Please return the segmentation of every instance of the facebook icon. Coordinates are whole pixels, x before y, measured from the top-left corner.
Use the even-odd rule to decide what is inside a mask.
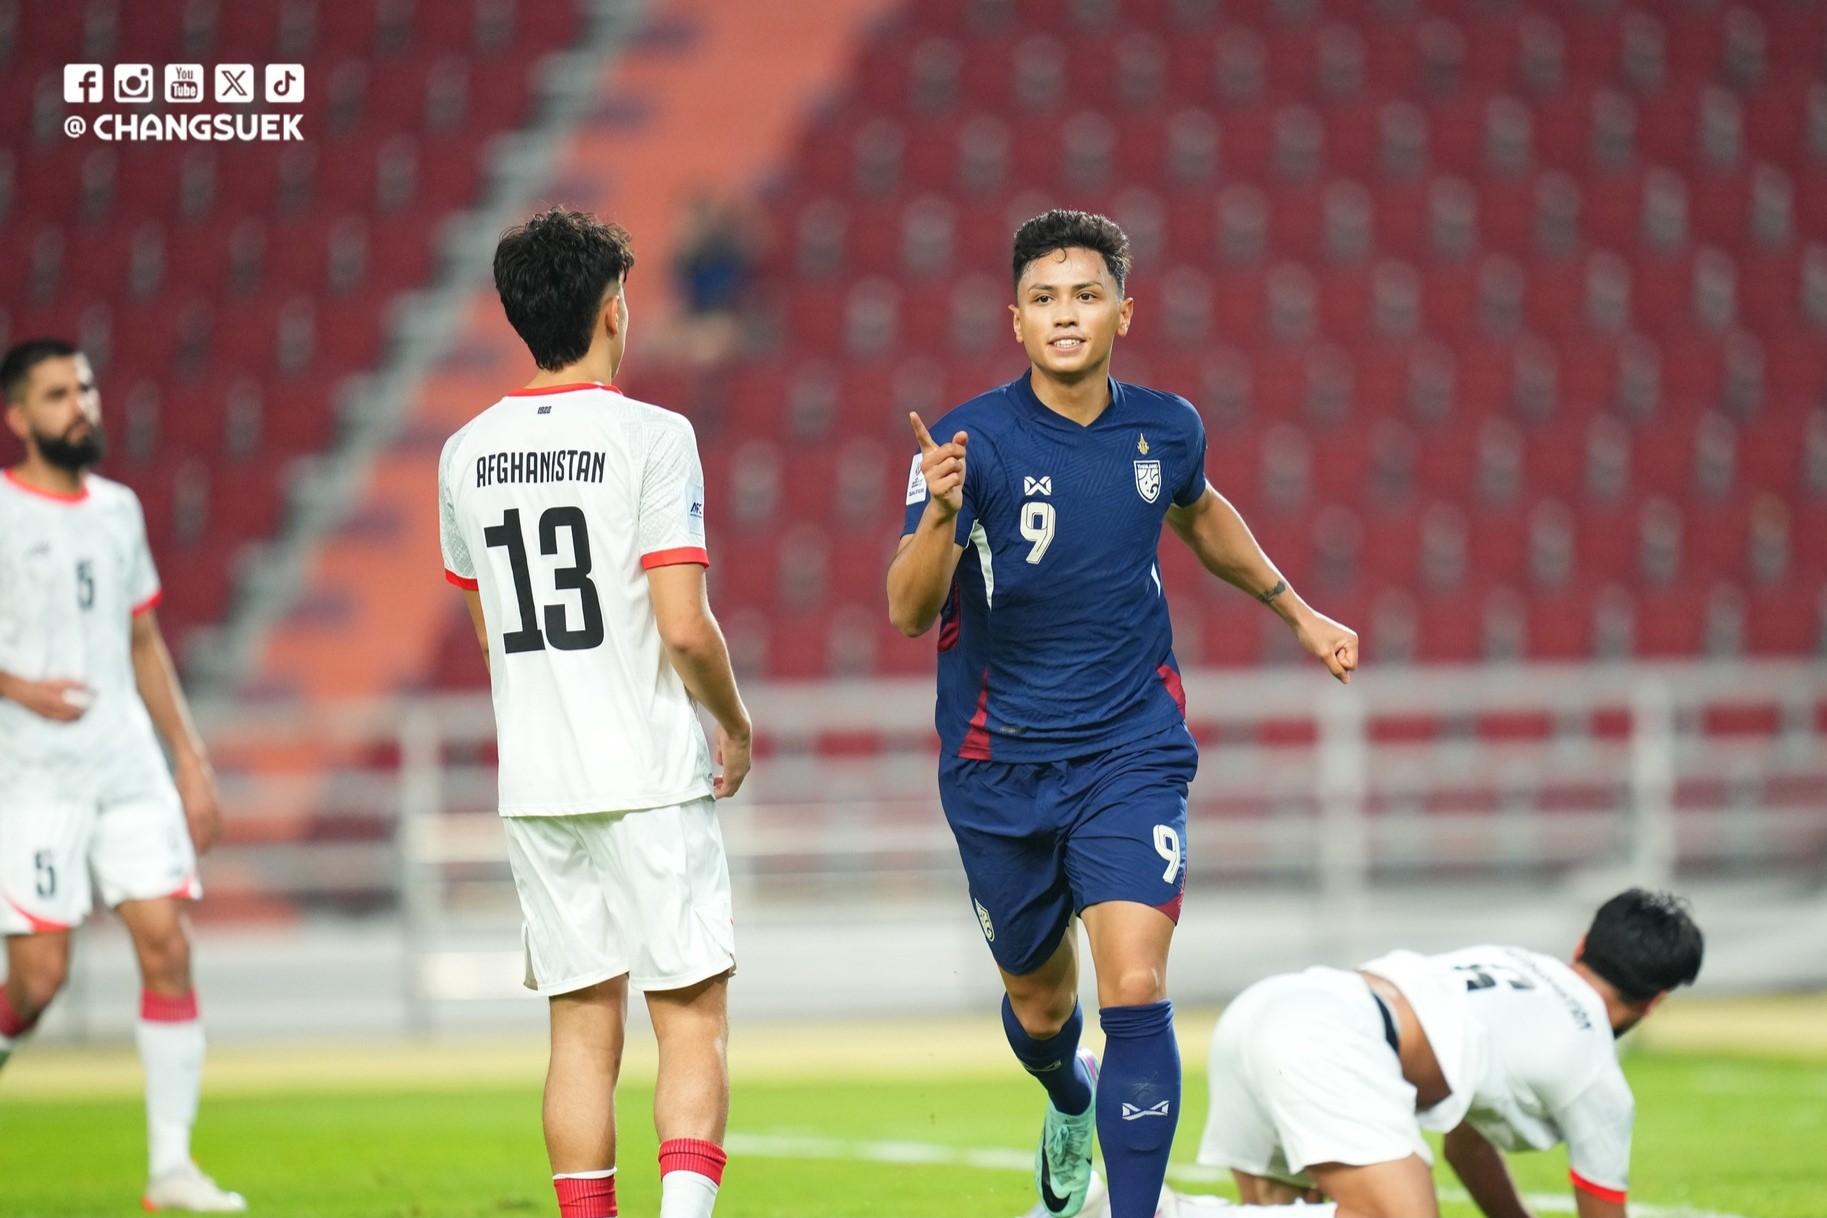
[[[64,100],[68,103],[94,103],[102,100],[103,67],[99,64],[66,64],[64,71]]]

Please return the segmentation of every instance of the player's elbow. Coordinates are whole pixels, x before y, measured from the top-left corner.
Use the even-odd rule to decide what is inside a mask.
[[[1480,1157],[1480,1152],[1488,1150],[1488,1144],[1468,1123],[1463,1122],[1443,1135],[1442,1146],[1444,1156],[1457,1173],[1461,1173],[1475,1164]]]
[[[717,625],[708,610],[685,609],[680,611],[659,616],[656,621],[661,640],[667,649],[675,654],[696,655],[712,650],[718,637]]]
[[[918,638],[930,628],[930,623],[922,623],[908,616],[891,612],[890,620],[899,632],[909,639]]]
[[[891,597],[889,607],[890,620],[897,630],[910,639],[919,637],[931,628],[934,615],[928,611],[923,611],[923,607],[910,605]]]

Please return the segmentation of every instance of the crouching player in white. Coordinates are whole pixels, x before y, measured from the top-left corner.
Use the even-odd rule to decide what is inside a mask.
[[[204,1047],[182,906],[201,895],[195,861],[219,832],[215,783],[152,610],[161,595],[139,503],[130,489],[86,471],[103,454],[99,401],[88,360],[67,342],[42,338],[18,344],[0,360],[7,425],[25,446],[25,459],[0,477],[0,933],[6,937],[7,976],[0,994],[0,1065],[35,1024],[67,978],[71,933],[93,906],[92,884],[128,927],[144,983],[136,1038],[146,1077],[150,1181],[142,1202],[147,1210],[241,1211],[245,1201],[215,1185],[190,1159],[190,1137],[198,1106]],[[176,785],[159,747],[155,726],[177,760]]]
[[[660,1142],[661,1218],[710,1218],[725,1164],[727,983],[734,966],[730,887],[714,799],[735,794],[749,768],[751,726],[706,598],[703,481],[692,425],[679,414],[626,397],[612,384],[629,332],[625,277],[634,262],[627,232],[581,213],[550,210],[502,236],[493,275],[506,314],[540,371],[452,436],[442,452],[439,485],[445,569],[465,597],[489,666],[499,741],[499,793],[509,857],[524,914],[528,985],[549,998],[551,1054],[543,1126],[562,1218],[609,1218],[616,1214],[614,1097],[630,985],[644,992],[660,1050],[654,1112]],[[700,703],[716,718],[718,778],[695,709]]]
[[[1617,1061],[1615,1040],[1651,1013],[1671,989],[1694,981],[1702,962],[1703,938],[1681,899],[1633,888],[1604,903],[1569,963],[1517,947],[1478,947],[1431,957],[1398,950],[1352,971],[1326,968],[1272,977],[1247,988],[1224,1012],[1213,1037],[1210,1073],[1211,1105],[1199,1162],[1231,1169],[1247,1207],[1325,1197],[1340,1218],[1424,1218],[1439,1213],[1423,1128],[1444,1133],[1447,1159],[1486,1218],[1526,1218],[1530,1211],[1517,1192],[1501,1152],[1567,1145],[1579,1218],[1623,1218],[1634,1109],[1630,1089]],[[1297,1211],[1322,1216],[1331,1206]]]

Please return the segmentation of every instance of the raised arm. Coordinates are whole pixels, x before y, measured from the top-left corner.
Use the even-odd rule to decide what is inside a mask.
[[[213,845],[220,832],[220,809],[215,779],[204,745],[192,719],[170,655],[157,624],[155,610],[145,609],[132,619],[131,650],[137,690],[157,731],[169,747],[174,761],[174,776],[196,852],[201,855]]]
[[[890,620],[905,635],[916,638],[932,626],[946,600],[963,547],[956,542],[956,519],[962,508],[968,435],[961,430],[945,445],[937,445],[916,412],[909,416],[920,447],[920,481],[910,491],[910,506],[916,493],[925,497],[925,507],[913,532],[903,536],[886,575]]]
[[[1312,609],[1296,594],[1266,555],[1233,505],[1208,483],[1203,495],[1189,505],[1170,508],[1166,520],[1208,571],[1260,600],[1285,620],[1307,652],[1324,662],[1334,677],[1347,684],[1358,663],[1358,637],[1355,631]]]
[[[1447,1160],[1485,1218],[1533,1218],[1521,1198],[1502,1153],[1467,1122],[1463,1122],[1444,1137],[1444,1149]]]

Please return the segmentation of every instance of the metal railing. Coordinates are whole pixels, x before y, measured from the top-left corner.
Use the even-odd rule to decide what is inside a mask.
[[[1188,671],[1189,724],[1202,742],[1202,763],[1189,797],[1189,883],[1204,890],[1297,892],[1301,913],[1320,928],[1354,927],[1397,894],[1537,889],[1576,882],[1730,882],[1743,875],[1817,892],[1827,872],[1827,666],[1798,662],[1492,667],[1366,671],[1342,688],[1313,668]],[[518,919],[494,806],[493,715],[486,695],[430,697],[279,713],[242,708],[208,716],[234,830],[206,872],[216,917],[367,917],[398,931],[408,1010],[464,990],[451,953],[511,951]],[[955,850],[937,803],[929,680],[755,686],[747,691],[758,728],[757,764],[746,788],[722,813],[738,904],[748,920],[952,902],[961,886]]]

